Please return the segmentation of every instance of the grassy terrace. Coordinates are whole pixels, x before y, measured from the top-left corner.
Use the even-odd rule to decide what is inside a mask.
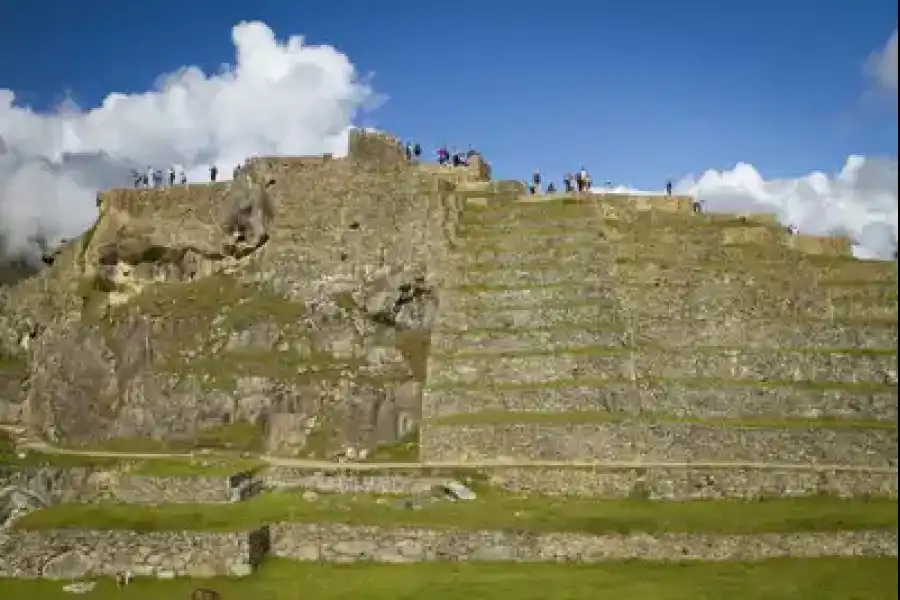
[[[7,468],[20,469],[45,466],[60,468],[80,468],[100,470],[117,470],[135,475],[170,477],[185,476],[227,476],[240,472],[260,468],[264,464],[259,460],[218,453],[193,457],[165,457],[135,460],[109,456],[94,456],[46,453],[30,451],[18,456],[12,442],[4,432],[0,432],[0,469]],[[124,440],[103,449],[108,451],[141,452],[147,451],[138,440]]]
[[[215,457],[180,458],[166,457],[136,460],[113,457],[60,454],[48,454],[37,452],[29,452],[21,458],[11,454],[0,454],[0,468],[9,467],[20,469],[32,467],[81,468],[97,470],[118,470],[134,475],[166,477],[193,476],[219,476],[223,477],[244,471],[258,469],[264,465],[261,461],[250,459]]]
[[[897,598],[898,562],[896,558],[855,558],[781,559],[755,563],[696,563],[674,564],[631,562],[595,565],[512,564],[320,565],[268,560],[256,575],[240,580],[220,578],[201,582],[181,579],[167,581],[139,579],[125,590],[129,600],[187,599],[197,586],[217,589],[225,600],[295,600],[300,597],[321,600],[408,600],[427,597],[431,600],[450,600],[491,598],[495,600],[595,600],[606,598],[621,600],[847,600],[891,600]],[[62,600],[73,598],[55,581],[0,580],[0,597],[11,599]],[[102,580],[94,591],[83,596],[91,600],[119,600],[124,596],[111,580]]]
[[[427,426],[468,425],[502,425],[525,424],[569,425],[603,424],[625,422],[638,422],[650,424],[679,423],[719,427],[760,428],[764,429],[777,428],[878,429],[895,431],[899,428],[896,421],[863,420],[834,418],[803,419],[799,418],[767,419],[742,418],[738,419],[704,419],[661,414],[643,413],[639,415],[606,411],[532,412],[490,411],[479,411],[468,413],[460,413],[428,420]]]
[[[188,530],[237,531],[277,522],[334,523],[391,526],[415,526],[438,529],[483,530],[508,530],[538,532],[623,533],[641,532],[652,533],[673,532],[744,533],[892,529],[898,525],[898,503],[894,500],[875,498],[846,500],[826,496],[752,501],[717,500],[662,503],[645,500],[599,500],[514,495],[478,486],[478,500],[464,502],[426,501],[417,510],[409,510],[390,498],[371,495],[320,495],[316,500],[306,501],[298,493],[284,492],[265,493],[243,503],[206,505],[177,504],[150,506],[119,504],[77,504],[59,505],[29,513],[14,523],[16,528],[35,530],[66,528],[93,529],[127,529],[137,531]]]

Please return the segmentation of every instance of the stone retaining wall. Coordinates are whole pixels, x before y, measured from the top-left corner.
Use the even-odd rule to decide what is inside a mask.
[[[823,494],[847,498],[868,496],[898,498],[898,472],[795,469],[726,468],[662,468],[597,468],[505,468],[488,471],[490,485],[517,493],[582,496],[610,499],[639,498],[676,501],[725,498],[752,499],[766,497],[793,497]]]
[[[639,380],[681,378],[699,378],[709,380],[728,380],[822,382],[870,382],[876,384],[897,385],[897,354],[868,354],[818,353],[764,350],[742,351],[714,351],[699,349],[651,349],[636,347],[595,349],[574,349],[569,352],[537,354],[486,356],[463,355],[458,357],[442,356],[429,371],[429,385],[436,388],[462,384],[497,385],[551,382],[576,376]]]
[[[341,562],[413,562],[436,561],[545,562],[575,562],[592,563],[606,560],[643,559],[671,561],[698,560],[756,560],[779,557],[856,556],[897,556],[897,531],[872,531],[820,533],[737,535],[675,534],[648,535],[644,534],[597,536],[571,533],[535,534],[491,531],[439,531],[414,528],[393,528],[308,524],[278,524],[271,526],[272,556],[304,561]]]
[[[0,468],[0,489],[11,486],[37,493],[47,504],[66,503],[117,502],[137,504],[192,503],[210,503],[227,502],[232,499],[227,476],[203,476],[199,475],[169,476],[134,475],[125,473],[77,467],[67,468],[52,467]]]
[[[725,385],[704,387],[674,380],[659,384],[635,381],[604,382],[592,384],[569,378],[554,385],[520,389],[495,388],[486,393],[483,388],[450,388],[429,390],[423,404],[423,418],[430,419],[461,413],[475,413],[484,411],[547,412],[599,411],[633,415],[659,414],[679,417],[712,419],[781,418],[843,418],[896,422],[898,413],[897,389],[880,391],[849,388],[823,389],[819,388],[758,385]]]
[[[322,492],[414,495],[429,492],[437,485],[444,485],[450,480],[486,480],[491,487],[522,494],[562,495],[616,499],[648,499],[668,501],[735,498],[746,499],[808,496],[822,494],[846,498],[870,496],[898,498],[898,475],[896,470],[821,470],[810,468],[787,469],[737,467],[731,468],[699,467],[682,468],[657,466],[645,467],[509,467],[497,466],[470,470],[456,469],[388,470],[370,473],[336,469],[327,471],[285,467],[269,467],[261,475],[265,485],[272,488],[296,488]]]
[[[250,573],[268,551],[268,531],[232,533],[192,532],[157,532],[139,533],[127,531],[56,530],[52,531],[16,531],[0,533],[0,577],[66,579],[100,576],[112,576],[121,571],[130,570],[134,575],[163,577],[180,576],[202,577],[221,576],[242,576]]]
[[[740,462],[744,463],[767,462],[800,464],[849,465],[896,469],[898,452],[898,433],[896,429],[810,428],[719,427],[686,423],[630,423],[563,424],[533,424],[435,425],[422,427],[420,441],[422,462],[470,462],[502,459],[529,460],[619,462],[634,461],[684,463]]]
[[[434,476],[424,472],[406,472],[394,473],[339,470],[316,470],[287,467],[268,467],[261,472],[261,478],[264,486],[269,489],[286,488],[295,488],[328,493],[357,494],[420,494],[428,492],[435,486],[445,483],[453,474],[447,472],[447,477]]]
[[[614,534],[598,536],[573,533],[530,533],[495,531],[468,531],[327,524],[280,523],[248,532],[226,533],[198,532],[150,532],[70,530],[0,532],[0,578],[80,579],[131,571],[134,575],[163,578],[180,577],[246,576],[268,556],[304,561],[339,562],[390,562],[467,561],[506,562],[573,562],[592,563],[608,560],[641,559],[669,561],[700,560],[756,560],[778,557],[855,556],[897,556],[897,530],[739,535],[684,534]]]

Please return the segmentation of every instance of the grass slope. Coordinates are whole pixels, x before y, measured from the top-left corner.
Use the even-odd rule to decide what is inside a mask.
[[[824,496],[756,501],[717,500],[713,501],[658,502],[635,499],[623,501],[514,495],[480,488],[478,500],[462,502],[427,501],[415,511],[398,506],[396,500],[364,495],[322,495],[316,500],[306,501],[296,493],[267,493],[243,503],[214,505],[196,504],[175,504],[156,506],[117,504],[77,504],[59,505],[27,514],[14,524],[19,529],[50,529],[61,528],[155,530],[199,530],[238,531],[273,522],[340,523],[364,525],[409,526],[444,529],[603,533],[666,532],[748,533],[853,530],[896,528],[898,523],[898,502],[890,499],[863,499],[847,500]]]
[[[138,580],[121,594],[112,581],[103,580],[93,592],[81,596],[87,600],[133,600],[188,599],[193,588],[206,587],[220,591],[224,600],[294,600],[301,597],[318,600],[410,600],[422,598],[433,600],[483,599],[506,600],[596,600],[604,598],[627,600],[887,600],[897,599],[898,563],[896,558],[850,558],[774,560],[757,563],[712,563],[670,564],[634,562],[585,566],[544,564],[528,565],[449,564],[383,565],[328,565],[269,560],[256,575],[240,580],[218,579],[199,581],[180,579],[168,581]],[[60,582],[48,581],[0,580],[0,597],[10,600],[64,600],[73,596],[62,591]]]

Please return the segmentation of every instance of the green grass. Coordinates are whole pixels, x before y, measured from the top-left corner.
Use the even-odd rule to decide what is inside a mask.
[[[748,428],[810,428],[841,429],[865,429],[898,430],[898,423],[894,421],[863,420],[838,418],[794,419],[790,418],[780,419],[708,419],[680,417],[674,415],[643,413],[639,414],[602,411],[536,412],[516,412],[499,410],[455,414],[428,420],[427,425],[434,426],[540,424],[551,425],[574,425],[634,422],[649,424],[679,423],[715,427]]]
[[[121,471],[136,475],[163,477],[216,476],[226,476],[245,471],[258,469],[266,464],[257,459],[216,456],[198,456],[194,458],[163,457],[150,459],[132,460],[117,457],[62,454],[48,454],[37,452],[28,452],[21,458],[0,447],[0,467],[4,466],[23,469],[43,466],[64,469],[79,468],[102,471]]]
[[[193,589],[207,587],[221,592],[223,600],[410,600],[425,598],[431,600],[490,599],[501,600],[897,600],[898,559],[850,557],[846,558],[779,559],[753,563],[658,563],[634,561],[594,565],[441,563],[406,565],[367,564],[347,565],[294,563],[286,560],[268,560],[255,575],[243,579],[169,580],[138,579],[122,593],[111,580],[102,580],[92,593],[81,596],[87,600],[161,600],[188,600]],[[70,600],[74,596],[61,591],[61,583],[52,581],[0,580],[0,596],[9,600]]]
[[[141,532],[169,530],[239,531],[274,522],[337,523],[360,525],[415,526],[439,529],[603,533],[668,532],[745,533],[853,530],[897,528],[898,504],[896,500],[874,498],[847,500],[824,496],[754,501],[719,500],[711,501],[657,502],[646,500],[607,500],[515,495],[477,486],[479,499],[463,502],[427,502],[415,511],[379,501],[377,496],[324,494],[314,501],[306,501],[296,492],[265,493],[245,502],[232,504],[172,504],[157,506],[118,504],[63,504],[28,513],[15,523],[16,528],[38,530],[65,528],[94,529],[127,529]]]
[[[478,383],[471,384],[452,381],[429,384],[429,389],[459,389],[477,391],[505,390],[510,391],[553,388],[582,387],[596,387],[600,388],[618,384],[627,384],[635,386],[681,385],[686,387],[703,388],[794,388],[819,391],[838,390],[863,394],[896,391],[897,385],[869,382],[807,381],[792,381],[702,378],[650,378],[633,380],[626,378],[616,378],[581,377],[577,378],[553,380],[540,382],[506,382],[490,384]]]
[[[399,441],[392,444],[385,444],[378,447],[368,456],[367,462],[398,462],[413,463],[418,461],[419,449],[419,431],[414,431]]]
[[[8,356],[0,353],[0,376],[6,376],[21,377],[28,373],[28,365],[26,360],[19,356]]]

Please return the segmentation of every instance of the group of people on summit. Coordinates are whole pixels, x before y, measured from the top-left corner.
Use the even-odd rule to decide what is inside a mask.
[[[177,169],[173,165],[165,171],[151,167],[147,167],[146,171],[131,170],[132,181],[135,188],[153,188],[172,187],[176,185],[176,182],[181,185],[185,185],[189,182],[185,171]],[[218,168],[215,164],[209,167],[209,182],[214,183],[217,181],[218,173]],[[234,172],[234,176],[236,177],[240,167],[235,167]]]

